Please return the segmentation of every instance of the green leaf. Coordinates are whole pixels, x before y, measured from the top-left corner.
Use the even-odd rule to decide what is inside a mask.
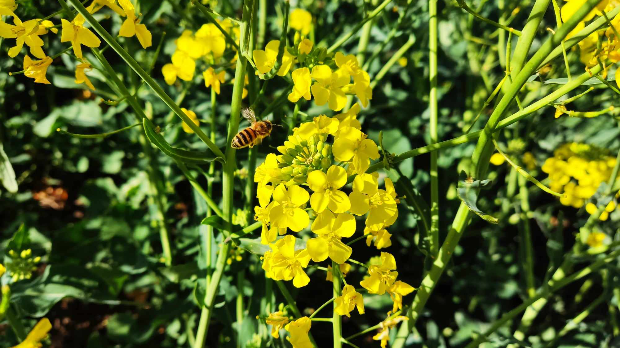
[[[198,274],[199,270],[198,266],[196,262],[193,262],[185,264],[177,265],[169,267],[163,267],[158,269],[166,278],[172,282],[177,283],[184,279],[188,279],[193,276]]]
[[[124,151],[115,151],[107,155],[104,155],[102,161],[102,172],[110,174],[118,174],[122,167],[122,161],[125,155]]]
[[[213,215],[202,220],[201,224],[212,226],[213,228],[221,230],[229,231],[228,225],[221,217],[214,215]]]
[[[2,143],[0,143],[0,180],[7,191],[13,193],[17,192],[18,188],[15,173],[11,164],[9,161],[8,157],[4,151]]]
[[[173,147],[166,141],[162,135],[156,132],[153,128],[151,121],[145,118],[143,122],[145,133],[150,142],[154,144],[158,148],[168,156],[177,161],[190,164],[200,164],[209,163],[216,159],[221,160],[210,151],[200,152],[190,151]]]
[[[205,283],[201,281],[197,281],[196,284],[194,288],[193,295],[195,303],[197,304],[199,308],[203,308],[205,305],[204,301],[205,299],[206,294]]]
[[[45,138],[49,136],[54,130],[54,126],[60,115],[59,109],[57,109],[52,112],[46,117],[40,121],[33,127],[33,131],[37,136]]]
[[[29,234],[27,229],[23,223],[19,228],[14,234],[13,237],[9,243],[7,249],[10,250],[14,250],[18,252],[24,249],[30,242]]]
[[[476,180],[469,178],[464,179],[466,180],[459,180],[458,186],[457,193],[459,197],[466,205],[470,210],[479,216],[483,219],[491,223],[497,224],[499,222],[498,219],[481,211],[476,204],[480,188],[487,186],[493,181],[489,180]]]

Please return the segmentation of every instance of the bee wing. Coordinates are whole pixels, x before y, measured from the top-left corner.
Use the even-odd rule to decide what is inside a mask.
[[[242,111],[242,116],[246,119],[252,124],[256,123],[256,119],[254,111],[250,108],[243,108]]]

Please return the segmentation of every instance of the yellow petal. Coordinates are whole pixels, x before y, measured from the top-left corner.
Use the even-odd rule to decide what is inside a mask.
[[[339,264],[343,264],[348,260],[352,253],[352,248],[341,241],[337,239],[333,239],[329,249],[329,257],[335,262]]]
[[[308,240],[306,246],[307,244],[307,250],[309,254],[314,262],[320,262],[326,260],[329,255],[329,245],[325,238],[319,237],[313,238]]]
[[[356,225],[355,218],[351,214],[345,213],[341,213],[343,214],[338,214],[333,225],[333,231],[337,236],[347,238],[351,237],[354,233],[356,229]]]
[[[309,173],[307,177],[307,183],[310,189],[316,192],[325,190],[329,181],[328,180],[328,175],[319,170],[316,170]],[[344,169],[340,167],[336,166],[331,166],[342,169],[344,172]],[[345,173],[345,184],[346,182],[346,171]],[[340,187],[342,186],[337,186]]]
[[[313,193],[310,199],[310,203],[312,208],[316,213],[320,213],[322,212],[327,208],[330,201],[330,196],[324,192],[317,192]]]
[[[332,165],[327,171],[326,178],[328,183],[330,183],[332,188],[340,188],[345,185],[347,181],[347,177],[346,170],[340,166]]]
[[[335,213],[343,213],[351,208],[351,204],[349,198],[344,192],[337,190],[329,190],[329,201],[328,206],[331,211]]]

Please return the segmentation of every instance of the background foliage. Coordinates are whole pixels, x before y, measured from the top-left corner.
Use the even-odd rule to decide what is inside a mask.
[[[103,139],[80,139],[56,132],[57,128],[88,134],[109,132],[136,123],[125,102],[109,105],[101,99],[115,99],[96,70],[90,76],[97,89],[95,93],[73,82],[74,60],[65,55],[58,57],[47,73],[52,85],[40,85],[15,72],[21,70],[21,62],[7,57],[8,44],[0,47],[0,140],[17,175],[18,193],[0,192],[1,256],[20,225],[28,235],[33,254],[42,257],[34,278],[13,285],[14,303],[23,317],[30,318],[49,317],[53,324],[51,347],[181,347],[192,339],[200,311],[197,300],[204,291],[204,248],[216,248],[222,235],[209,247],[203,237],[206,205],[171,160],[155,148],[156,162],[150,162],[141,149],[138,127]],[[518,197],[507,197],[508,165],[491,167],[492,187],[482,193],[477,206],[501,221],[495,226],[475,217],[457,249],[452,262],[433,295],[407,344],[431,347],[459,347],[528,297],[521,269],[519,218],[522,209]],[[388,60],[413,35],[416,43],[404,54],[408,61],[393,66],[374,90],[371,106],[360,113],[363,129],[376,141],[382,130],[385,148],[396,154],[428,144],[428,3],[414,1],[394,37],[382,44],[407,4],[396,0],[374,21],[367,52],[379,51],[367,69],[372,79]],[[504,74],[500,60],[506,58],[495,27],[477,21],[452,2],[439,2],[439,65],[438,69],[439,139],[462,135]],[[258,334],[266,344],[268,328],[255,317],[262,313],[265,280],[259,257],[236,249],[218,291],[208,347],[253,347]],[[579,142],[605,148],[613,156],[620,147],[618,120],[606,115],[593,119],[553,118],[555,110],[548,106],[511,128],[499,133],[504,144],[519,137],[523,143],[518,153],[532,152],[537,166],[529,172],[543,181],[542,165],[562,143]],[[536,285],[541,286],[555,255],[571,249],[576,231],[589,217],[585,210],[561,205],[557,199],[529,184],[530,218]],[[173,98],[184,93],[182,84],[166,86],[160,71],[175,49],[174,41],[186,28],[195,30],[206,20],[187,0],[139,1],[143,20],[152,32],[154,45],[163,39],[163,46],[152,74]],[[533,345],[550,341],[576,315],[606,290],[600,273],[589,277],[589,287],[573,284],[552,296],[533,326],[528,339]],[[328,46],[351,29],[375,3],[328,1],[292,1],[293,6],[307,9],[316,19],[316,44]],[[440,239],[444,238],[460,203],[456,193],[459,172],[468,166],[475,144],[469,143],[440,151]],[[424,256],[415,246],[418,222],[406,204],[400,204],[401,217],[391,231],[395,244],[390,250],[399,265],[400,278],[417,287],[424,271]],[[611,316],[616,314],[618,298],[613,296],[608,305],[597,306],[584,323],[557,342],[562,346],[596,347],[614,342]],[[181,123],[149,88],[140,89],[137,96],[168,142],[199,151],[207,148],[196,136],[182,132]],[[165,218],[170,227],[174,266],[164,265],[156,221],[157,209],[149,192],[149,166],[159,166],[165,182]],[[470,3],[482,16],[494,19],[517,12],[511,27],[522,28],[532,3],[499,0]],[[532,102],[558,87],[549,80],[565,76],[563,61],[558,57],[525,86],[520,99]],[[382,321],[392,303],[384,297],[366,297],[367,315],[344,318],[344,337]],[[286,139],[294,104],[285,103],[267,117],[281,126],[259,148],[259,161]],[[398,167],[424,197],[429,197],[429,156],[425,155],[404,161]],[[211,118],[210,94],[201,81],[192,83],[182,104],[204,120]],[[593,91],[573,104],[576,110],[599,110],[614,104],[618,96],[599,82]],[[224,148],[233,73],[230,69],[216,108],[217,145]],[[306,287],[294,293],[299,308],[306,314],[331,297],[331,288]],[[26,18],[40,18],[59,10],[57,2],[23,0],[17,13]],[[140,79],[110,49],[105,55],[127,84],[137,86]],[[267,41],[280,38],[282,14],[278,6],[268,6]],[[248,153],[239,150],[234,202],[244,202],[244,173]],[[135,40],[118,38],[144,67],[154,56],[154,47],[144,51]],[[544,28],[556,26],[553,11],[548,9],[531,49],[535,52],[547,34]],[[240,1],[221,1],[217,11],[240,19]],[[0,347],[11,347],[18,341],[7,325],[0,327]],[[513,332],[507,325],[493,337],[490,346],[506,346]],[[620,215],[617,209],[600,229],[612,236],[618,230]],[[310,102],[304,104],[302,120],[331,111]],[[570,50],[569,59],[573,75],[584,72],[578,50]],[[242,294],[245,307],[243,327],[237,327],[235,316],[237,295]],[[273,79],[266,97],[270,103],[288,87]],[[317,341],[331,343],[331,330],[312,329]],[[617,262],[606,268],[606,275],[617,288]],[[370,333],[357,340],[359,347],[377,346]],[[116,33],[122,22],[114,16],[104,24]],[[357,54],[356,35],[341,49]],[[56,53],[65,48],[54,39],[47,50]],[[213,176],[214,192],[221,192],[220,173]],[[478,125],[484,124],[492,107],[485,109]],[[370,256],[361,251],[353,256],[364,261]],[[285,302],[276,290],[275,303]],[[318,270],[312,279],[324,277]],[[35,319],[25,321],[29,328]]]

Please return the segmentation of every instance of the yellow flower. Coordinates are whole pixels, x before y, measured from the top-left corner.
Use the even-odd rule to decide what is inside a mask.
[[[270,213],[270,220],[272,221],[273,225],[279,228],[290,228],[293,232],[298,232],[307,227],[309,220],[308,212],[300,208],[309,201],[309,195],[307,191],[297,185],[292,185],[287,189],[282,183],[275,188],[273,195],[273,200],[279,204],[272,209]]]
[[[342,213],[346,211],[350,208],[351,204],[346,194],[340,190],[347,182],[347,175],[345,169],[336,165],[332,165],[325,173],[319,170],[312,171],[308,175],[307,182],[310,189],[314,192],[310,199],[310,203],[313,210],[318,213],[322,212],[328,207],[333,213]]]
[[[206,49],[203,43],[203,40],[198,40],[194,38],[192,31],[186,29],[182,34],[176,41],[177,49],[186,53],[193,59],[197,59],[201,57],[205,54]]]
[[[345,55],[340,52],[337,52],[334,58],[336,65],[348,75],[352,76],[354,80],[353,89],[355,93],[364,107],[368,106],[368,100],[372,98],[372,89],[370,86],[370,78],[367,72],[360,68],[356,57],[352,55]],[[346,83],[350,83],[348,78]]]
[[[200,123],[198,118],[194,112],[190,110],[184,109],[186,108],[181,108],[181,110],[191,119],[194,124],[198,126]],[[191,134],[195,132],[184,121],[182,125],[183,130],[187,133]]]
[[[291,335],[286,339],[291,343],[293,348],[315,348],[311,342],[308,334],[311,327],[311,320],[307,317],[303,317],[293,322],[289,323],[285,328]]]
[[[0,0],[0,8],[4,8],[9,10],[10,11],[14,11],[17,7],[15,0]]]
[[[204,52],[203,54],[207,54],[211,53],[213,56],[213,58],[218,58],[222,56],[224,52],[226,47],[226,43],[225,38],[219,29],[212,23],[208,23],[202,25],[195,35],[197,39],[203,46]]]
[[[396,281],[387,291],[392,299],[393,301],[393,307],[392,311],[394,312],[402,308],[402,298],[415,290],[415,288],[406,283],[400,281]]]
[[[44,318],[39,321],[28,335],[24,341],[13,348],[38,348],[42,346],[40,341],[46,338],[48,333],[52,328],[52,326],[48,318]]]
[[[358,129],[351,127],[339,130],[339,136],[334,140],[333,151],[334,157],[339,161],[347,162],[351,160],[356,174],[364,174],[370,165],[370,159],[374,160],[379,158],[378,148],[375,142],[370,139],[367,139],[367,135],[363,133]]]
[[[80,59],[82,59],[82,51],[81,44],[91,48],[100,46],[101,42],[100,40],[93,32],[86,28],[84,28],[82,24],[78,24],[62,19],[62,29],[61,42],[71,42],[73,49],[75,55]]]
[[[41,60],[32,60],[27,54],[24,58],[23,64],[24,74],[26,77],[33,78],[35,83],[51,84],[46,77],[47,68],[51,65],[52,61],[51,57],[46,57]]]
[[[337,314],[342,316],[343,314],[350,318],[350,312],[354,310],[357,307],[359,314],[365,314],[362,294],[355,291],[354,287],[350,285],[346,285],[343,289],[341,295],[335,299],[335,305],[334,309]]]
[[[302,9],[296,9],[291,12],[289,20],[289,26],[293,29],[301,32],[302,35],[307,35],[310,31],[312,27],[312,16],[309,12]]]
[[[378,249],[386,248],[392,245],[391,240],[391,235],[386,229],[387,226],[384,224],[375,224],[366,227],[364,231],[364,235],[367,235],[366,243],[368,247],[374,239],[374,246]]]
[[[499,153],[495,153],[491,156],[490,161],[491,164],[498,166],[504,163],[505,162],[505,158]]]
[[[276,202],[270,202],[271,197],[274,190],[273,186],[262,183],[259,183],[257,190],[257,195],[260,206],[255,206],[255,220],[262,222],[261,239],[261,243],[267,245],[275,241],[278,234],[282,235],[286,234],[286,228],[278,228],[271,226],[271,222],[269,216],[272,208],[279,204]]]
[[[296,239],[292,235],[288,235],[283,238],[270,245],[272,250],[266,252],[263,257],[263,263],[262,267],[266,273],[266,277],[271,279],[288,281],[292,279],[294,286],[298,288],[306,286],[311,281],[303,269],[307,267],[311,258],[306,249],[300,250],[295,250],[295,243]]]
[[[339,265],[339,269],[342,276],[346,277],[351,268],[351,265],[347,263],[344,263]],[[333,282],[332,266],[328,265],[327,269],[327,273],[326,280],[332,282]]]
[[[39,27],[38,20],[34,19],[23,22],[13,13],[10,10],[0,7],[0,14],[13,16],[14,25],[11,25],[0,20],[0,37],[8,39],[16,39],[16,45],[9,49],[8,53],[11,58],[16,57],[20,52],[24,44],[25,43],[30,49],[30,53],[34,56],[40,59],[44,59],[46,56],[42,48],[44,42],[38,35]]]
[[[345,131],[347,127],[351,127],[356,129],[361,130],[361,123],[357,120],[357,116],[361,110],[360,104],[355,103],[348,111],[334,116],[334,118],[338,119],[339,121],[338,131],[334,134],[337,138],[339,136],[340,130],[345,129]]]
[[[523,156],[522,160],[528,170],[532,170],[536,168],[536,160],[534,156],[531,152],[527,152],[523,154]]]
[[[220,87],[221,83],[224,83],[225,79],[225,71],[222,71],[218,73],[215,73],[214,69],[211,67],[209,68],[203,72],[203,77],[205,81],[205,85],[207,88],[211,86],[213,86],[214,90],[215,90],[216,94],[220,94]]]
[[[272,325],[271,335],[275,338],[279,338],[279,330],[283,328],[287,324],[289,323],[289,318],[281,311],[277,311],[269,314],[266,320],[266,324]]]
[[[381,340],[381,347],[384,348],[386,347],[389,340],[389,330],[394,327],[400,322],[408,320],[408,317],[404,316],[400,316],[390,317],[391,312],[388,312],[388,318],[382,322],[378,333],[374,337],[373,335],[373,340]]]
[[[309,101],[311,98],[310,88],[312,83],[312,81],[309,68],[304,67],[304,68],[297,69],[292,72],[292,77],[294,84],[292,91],[288,96],[288,101],[295,103],[302,97]]]
[[[369,276],[360,282],[360,285],[366,289],[369,293],[381,295],[391,288],[395,281],[398,275],[396,271],[396,263],[394,257],[390,253],[382,252],[380,265],[371,265],[368,270]]]
[[[300,125],[300,127],[295,129],[293,135],[301,137],[304,140],[308,139],[316,134],[328,134],[335,135],[338,129],[339,125],[338,119],[334,118],[327,117],[326,115],[320,115],[314,118],[312,122],[306,122]]]
[[[119,36],[128,37],[132,37],[135,35],[138,39],[142,47],[146,49],[152,45],[152,36],[150,32],[145,25],[140,23],[140,20],[136,16],[134,7],[130,0],[118,0],[120,5],[123,9],[127,17],[123,23],[121,27],[119,32]]]
[[[84,83],[90,88],[90,89],[95,90],[95,88],[85,73],[85,70],[92,70],[92,66],[88,63],[81,63],[76,66],[76,70],[75,74],[76,76],[75,83],[79,84]]]
[[[333,261],[339,264],[343,264],[351,256],[352,248],[341,241],[341,238],[346,238],[350,237],[354,234],[356,226],[355,219],[352,215],[345,213],[335,215],[331,212],[326,210],[319,214],[313,223],[311,228],[318,236],[307,241],[307,249],[313,261],[318,262],[324,261],[328,257]]]
[[[406,57],[403,57],[399,58],[397,62],[398,62],[398,64],[402,67],[406,67],[408,63],[408,59]]]
[[[604,246],[604,243],[607,238],[607,234],[600,232],[593,232],[591,233],[590,233],[587,239],[587,244],[592,248],[598,248]]]
[[[298,48],[300,54],[309,54],[311,51],[313,46],[313,42],[308,39],[304,39],[299,43]]]
[[[279,167],[276,154],[271,153],[266,156],[265,161],[260,165],[256,169],[254,178],[254,182],[265,184],[270,182],[276,184],[280,182],[281,169]],[[258,198],[261,199],[260,195]]]
[[[620,86],[620,69],[617,69],[615,73],[615,78],[616,84],[619,88]]]
[[[46,34],[50,31],[51,31],[55,34],[59,33],[58,32],[58,28],[54,28],[54,23],[49,20],[43,20],[39,23],[39,27],[38,30],[36,34],[38,35],[42,35]],[[37,19],[38,22],[41,19]]]
[[[315,102],[319,107],[327,103],[330,109],[336,111],[340,111],[346,104],[347,98],[343,88],[346,85],[350,82],[350,76],[342,69],[338,69],[334,73],[328,65],[315,65],[312,70],[312,76],[317,82],[313,84],[311,88],[312,94],[315,98]]]
[[[253,50],[253,58],[257,68],[261,74],[265,74],[273,68],[277,60],[278,49],[280,44],[280,40],[272,40],[266,45],[265,50]],[[286,75],[292,66],[294,57],[285,49],[282,59],[282,63],[276,75],[282,76]]]
[[[164,65],[162,69],[162,73],[167,84],[170,85],[174,84],[177,78],[187,81],[191,81],[194,75],[196,65],[194,60],[186,53],[182,51],[178,50],[171,56],[172,64],[168,64]]]
[[[0,264],[0,277],[6,272],[6,268],[5,267],[3,264]]]

